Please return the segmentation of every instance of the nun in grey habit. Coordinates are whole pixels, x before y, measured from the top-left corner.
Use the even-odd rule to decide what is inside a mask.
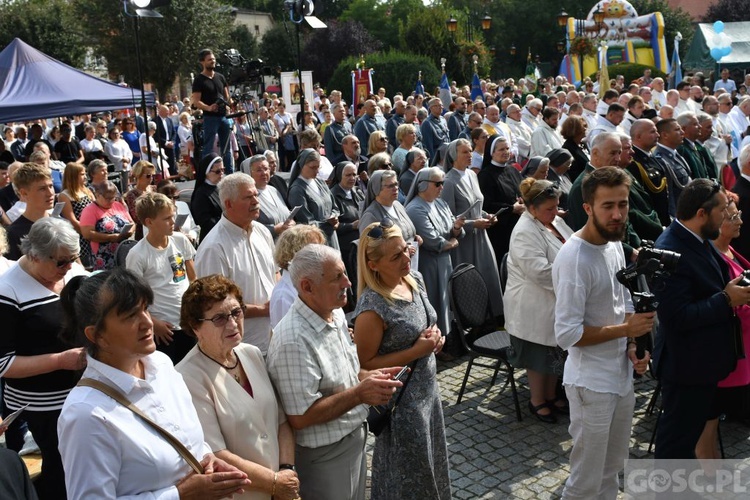
[[[300,154],[296,163],[296,167],[291,174],[289,181],[290,188],[288,198],[291,207],[302,206],[294,218],[297,223],[314,225],[321,229],[326,236],[328,245],[340,251],[336,230],[338,226],[338,211],[334,212],[335,206],[334,198],[325,182],[317,178],[319,168],[320,154],[312,149],[305,149]]]
[[[458,239],[464,236],[464,219],[456,219],[445,201],[439,198],[445,176],[439,167],[421,169],[417,174],[406,199],[406,211],[423,241],[420,251],[418,269],[423,277],[428,297],[438,315],[437,324],[444,336],[449,333],[450,319],[448,283],[453,270],[451,251],[460,245]]]
[[[494,317],[503,313],[503,301],[496,258],[488,236],[486,229],[496,223],[497,219],[493,216],[482,210],[484,197],[479,187],[477,175],[469,168],[471,160],[471,145],[467,139],[457,139],[449,144],[445,161],[445,182],[440,198],[445,201],[455,217],[468,212],[464,226],[465,235],[457,248],[453,249],[451,253],[454,266],[464,263],[469,263],[475,266],[485,280],[491,301]]]

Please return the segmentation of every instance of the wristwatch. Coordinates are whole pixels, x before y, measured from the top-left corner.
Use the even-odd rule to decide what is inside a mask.
[[[291,470],[296,472],[296,470],[295,465],[291,464],[285,464],[280,464],[279,466],[279,470]]]

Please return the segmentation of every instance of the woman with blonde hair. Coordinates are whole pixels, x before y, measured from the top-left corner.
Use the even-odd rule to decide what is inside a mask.
[[[394,150],[392,156],[392,161],[394,165],[394,169],[402,173],[406,167],[406,155],[412,150],[417,139],[415,125],[405,123],[398,126],[395,134],[399,147]]]
[[[131,178],[134,183],[130,190],[125,195],[123,200],[127,206],[131,218],[136,224],[135,240],[139,240],[143,238],[143,226],[136,213],[136,200],[143,194],[149,192],[155,192],[155,186],[153,182],[156,170],[154,165],[144,160],[136,162],[131,172]]]
[[[435,354],[443,348],[444,339],[436,325],[437,315],[428,298],[420,274],[411,270],[408,246],[399,228],[387,217],[366,227],[360,240],[358,255],[358,299],[354,336],[361,368],[371,370],[390,366],[411,364],[411,372],[403,380],[404,384],[389,425],[376,438],[372,461],[371,496],[373,500],[395,498],[411,498],[417,492],[426,499],[451,499],[451,485],[443,415],[436,375]]]
[[[372,133],[369,138],[368,145],[368,152],[367,156],[370,158],[374,155],[379,153],[383,153],[387,152],[387,137],[384,131],[377,130]]]
[[[80,236],[80,255],[81,263],[87,268],[92,265],[92,253],[89,241],[82,236],[80,222],[81,212],[90,204],[94,202],[94,195],[90,189],[86,186],[86,169],[82,164],[70,162],[66,166],[63,176],[63,190],[58,196],[58,201],[66,204],[62,210],[61,215],[71,223],[76,231]]]

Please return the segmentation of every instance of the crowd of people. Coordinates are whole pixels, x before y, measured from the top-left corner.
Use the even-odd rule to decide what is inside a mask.
[[[712,89],[697,75],[667,91],[660,77],[628,84],[618,76],[606,91],[585,80],[579,90],[561,76],[538,82],[482,81],[482,96],[473,100],[468,87],[453,87],[449,110],[438,97],[377,93],[350,107],[340,91],[316,89],[296,118],[274,94],[253,102],[257,131],[243,117],[226,118],[231,93],[209,50],[198,55],[202,70],[184,103],[168,96],[149,118],[122,112],[5,125],[5,162],[0,161],[0,315],[7,325],[0,339],[3,415],[25,409],[5,434],[8,447],[18,451],[31,434],[44,460],[36,485],[40,498],[116,497],[148,493],[193,498],[365,498],[367,407],[400,401],[386,429],[374,439],[371,498],[452,498],[448,451],[435,361],[461,355],[448,295],[450,275],[460,263],[474,264],[488,285],[491,312],[510,333],[509,363],[528,374],[528,412],[545,425],[569,419],[573,445],[564,498],[614,497],[628,447],[634,404],[632,372],[644,373],[654,355],[654,376],[661,379],[664,411],[656,437],[657,458],[717,458],[717,417],[749,406],[750,366],[741,349],[750,348],[750,289],[737,283],[750,264],[750,233],[742,233],[743,213],[750,215],[750,102],[724,70]],[[630,292],[615,278],[616,271],[638,260],[648,241],[681,255],[671,275],[657,278],[658,311],[635,313]],[[187,204],[173,180],[193,170],[196,185]],[[659,315],[654,347],[641,354],[636,339],[651,332]],[[191,137],[195,119],[203,120],[201,141]],[[118,187],[107,175],[117,171],[129,180]],[[162,438],[167,432],[186,449]],[[407,378],[393,379],[407,365]]]

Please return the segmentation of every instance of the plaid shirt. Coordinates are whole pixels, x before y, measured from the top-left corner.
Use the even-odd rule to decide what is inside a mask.
[[[318,399],[334,395],[359,384],[358,372],[360,368],[356,349],[349,335],[344,314],[340,308],[334,311],[334,321],[328,324],[298,297],[291,308],[274,330],[268,352],[267,361],[268,371],[287,415],[303,415]],[[358,405],[337,418],[324,424],[314,425],[296,432],[297,445],[316,448],[336,443],[362,425],[368,414],[367,405]]]

